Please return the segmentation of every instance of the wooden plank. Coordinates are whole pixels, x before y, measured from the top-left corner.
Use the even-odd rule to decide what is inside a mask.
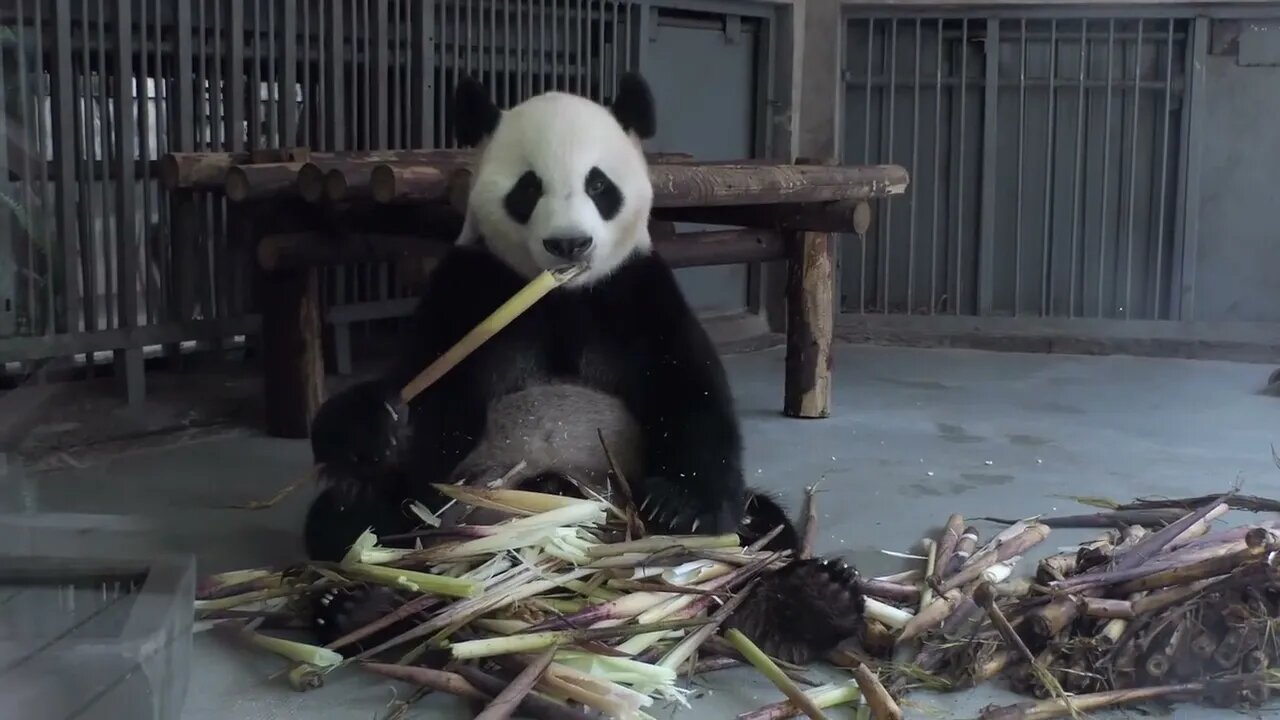
[[[419,258],[438,258],[449,251],[453,238],[373,233],[356,233],[334,237],[315,232],[297,232],[264,236],[257,244],[258,267],[268,271],[304,267],[375,261],[398,261]],[[656,236],[653,241],[657,252],[673,267],[689,267],[773,261],[786,257],[786,246],[782,234],[771,230],[747,229],[727,229],[682,233],[671,236]]]
[[[295,162],[286,163],[267,163],[255,165],[238,165],[229,167],[226,172],[224,182],[224,194],[231,202],[241,202],[247,199],[286,195],[296,192],[298,184],[298,174],[305,163]]]
[[[834,284],[834,253],[835,239],[830,234],[806,232],[794,234],[789,242],[788,275],[786,290],[787,304],[784,405],[784,415],[796,418],[826,418],[830,413],[832,357],[831,353],[834,334],[834,305],[832,299]]]
[[[761,205],[734,205],[707,207],[660,207],[652,210],[652,218],[661,221],[774,229],[784,231],[811,231],[845,233],[854,232],[857,225],[856,216],[859,206],[865,204],[866,200],[843,200],[825,203]]]
[[[468,164],[474,157],[474,151],[469,149],[427,149],[312,152],[305,148],[259,150],[257,157],[248,152],[191,152],[169,153],[160,158],[157,175],[168,190],[182,188],[206,191],[221,191],[225,182],[225,176],[230,167],[251,163],[310,162],[318,165],[322,175],[334,165],[371,164],[411,162],[421,164],[455,166]],[[688,153],[645,153],[649,163],[690,163],[694,160]]]
[[[654,191],[653,208],[674,208],[819,203],[862,200],[906,193],[908,174],[904,168],[894,165],[859,166],[746,165],[673,163],[649,165],[649,172]],[[386,164],[386,170],[375,170],[375,199],[392,198],[399,202],[433,202],[441,199],[440,187],[434,183],[422,183],[417,188],[409,184],[431,169],[420,165]],[[462,167],[454,172],[451,184],[470,184],[470,171]]]

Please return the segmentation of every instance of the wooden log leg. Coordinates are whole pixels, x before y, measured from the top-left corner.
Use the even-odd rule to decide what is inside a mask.
[[[308,438],[310,424],[325,397],[321,314],[317,272],[313,267],[280,270],[261,274],[260,297],[262,312],[262,343],[264,374],[264,402],[267,433],[273,437],[292,438]]]
[[[826,418],[830,413],[831,349],[834,331],[833,305],[834,253],[834,237],[826,233],[805,232],[792,234],[788,239],[787,311],[784,414],[796,418]]]

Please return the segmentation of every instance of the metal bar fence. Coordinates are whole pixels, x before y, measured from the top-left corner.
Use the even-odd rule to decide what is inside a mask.
[[[126,340],[140,350],[125,357],[131,378],[140,384],[141,344],[163,344],[166,353],[197,340],[215,345],[242,331],[252,311],[250,255],[230,242],[226,203],[212,196],[198,201],[199,228],[176,238],[167,193],[157,180],[157,159],[169,151],[225,151],[303,145],[322,151],[373,148],[455,147],[447,104],[459,77],[472,73],[487,83],[498,102],[506,106],[547,88],[570,89],[604,100],[614,92],[613,77],[636,62],[632,38],[649,3],[638,0],[439,0],[419,3],[413,0],[16,0],[0,10],[0,263],[0,368],[39,358],[77,356],[88,363]],[[330,305],[386,305],[391,316],[410,291],[391,264],[333,268],[324,274],[324,296]]]
[[[855,163],[893,162],[907,166],[913,182],[909,197],[882,203],[864,245],[848,251],[842,279],[847,310],[859,313],[1176,320],[1175,210],[1185,138],[1181,132],[1188,67],[1190,16],[1062,16],[1046,14],[919,13],[866,9],[848,19],[844,78],[846,86],[845,161]]]

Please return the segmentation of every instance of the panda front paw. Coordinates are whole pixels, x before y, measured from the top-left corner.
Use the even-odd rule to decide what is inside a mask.
[[[312,615],[314,632],[321,644],[327,645],[386,616],[403,605],[404,601],[390,588],[379,585],[358,585],[350,588],[329,588],[313,597],[312,604]],[[375,632],[368,636],[342,647],[354,647],[360,652],[375,647],[405,631],[407,627],[403,621]],[[345,656],[349,652],[338,648]]]
[[[663,534],[696,534],[715,535],[736,531],[742,512],[742,502],[736,498],[707,498],[691,491],[685,486],[660,477],[649,477],[643,484],[643,496],[640,500],[638,509],[648,528]]]
[[[333,396],[322,405],[312,423],[310,435],[314,461],[326,468],[325,477],[334,482],[367,480],[381,476],[391,467],[398,463],[408,429],[408,409],[401,403],[397,392],[379,380],[356,384]]]

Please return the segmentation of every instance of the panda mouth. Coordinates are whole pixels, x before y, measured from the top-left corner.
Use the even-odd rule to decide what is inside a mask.
[[[588,264],[585,262],[561,265],[556,267],[550,268],[547,271],[556,284],[562,284],[567,282],[580,275],[588,269]]]

